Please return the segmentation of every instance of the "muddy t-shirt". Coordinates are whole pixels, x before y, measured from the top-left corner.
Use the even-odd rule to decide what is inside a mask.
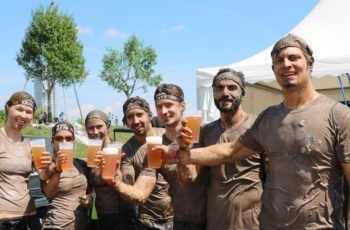
[[[286,108],[282,104],[270,107],[260,115],[250,130],[240,137],[240,142],[245,146],[258,151],[265,150],[268,158],[268,171],[262,199],[262,208],[260,220],[261,227],[265,229],[322,229],[327,228],[344,229],[343,206],[343,176],[341,163],[350,163],[350,112],[347,107],[324,96],[321,95],[303,109],[290,110]]]
[[[169,184],[167,183],[161,175],[158,175],[155,187],[154,188],[149,197],[145,203],[139,206],[140,218],[143,219],[149,219],[157,221],[172,219],[173,217],[173,210],[171,206],[171,199],[168,193]],[[147,148],[146,144],[143,145],[136,140],[135,137],[131,137],[123,146],[123,152],[128,155],[122,161],[121,168],[123,179],[126,183],[133,184],[136,180],[140,174],[143,169],[144,162],[147,157],[146,152],[147,152],[146,147]],[[160,129],[154,128],[156,135],[161,135],[164,133],[164,129]]]
[[[147,168],[147,158],[145,164],[145,169],[141,173],[142,175],[155,177],[157,172],[161,173],[169,184],[169,194],[171,197],[171,204],[174,210],[174,220],[176,221],[189,223],[194,224],[205,224],[206,220],[206,211],[207,189],[209,181],[209,172],[206,168],[202,170],[194,182],[187,183],[186,185],[181,184],[178,179],[177,174],[177,164],[169,165],[163,165],[160,169],[156,170]],[[166,145],[174,144],[163,134],[163,144]]]
[[[60,175],[59,183],[56,196],[50,200],[50,204],[43,224],[43,228],[66,229],[87,229],[88,223],[87,209],[80,206],[80,198],[86,194],[87,186],[87,180],[86,175],[87,169],[86,162],[78,159],[74,159],[74,167],[71,169],[63,171]]]
[[[3,214],[9,216],[20,216],[34,214],[35,210],[34,202],[29,195],[29,190],[27,186],[30,174],[32,171],[32,158],[30,145],[28,140],[23,140],[14,144],[2,131],[0,131],[0,215]]]
[[[210,167],[210,176],[211,180],[208,192],[207,215],[207,229],[213,230],[218,229],[259,229],[259,225],[258,216],[260,212],[260,202],[262,191],[262,184],[260,174],[262,167],[261,155],[257,153],[250,158],[239,162],[223,164],[214,167]],[[207,146],[219,143],[235,141],[241,135],[252,125],[256,117],[249,114],[245,114],[242,123],[234,128],[226,130],[222,127],[220,119],[206,125],[201,131],[200,146]]]

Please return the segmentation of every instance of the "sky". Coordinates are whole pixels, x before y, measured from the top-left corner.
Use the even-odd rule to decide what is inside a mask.
[[[99,77],[102,70],[102,59],[108,48],[123,50],[123,45],[131,35],[136,35],[145,46],[151,46],[157,53],[157,63],[154,67],[156,74],[161,74],[163,78],[163,83],[174,83],[184,89],[187,111],[196,109],[196,81],[195,70],[201,68],[228,65],[252,56],[274,43],[295,27],[317,4],[321,0],[296,0],[292,1],[270,0],[217,0],[213,1],[183,0],[170,1],[166,0],[134,1],[104,0],[61,0],[55,2],[60,12],[66,13],[74,18],[78,31],[78,39],[83,45],[83,55],[86,60],[85,66],[89,74],[83,84],[76,86],[77,99],[73,87],[65,89],[57,87],[57,115],[63,111],[67,119],[73,122],[80,118],[78,99],[83,117],[90,111],[94,109],[99,109],[118,118],[120,123],[123,115],[122,106],[126,98],[123,93],[119,93]],[[13,92],[25,90],[34,96],[33,82],[26,82],[23,68],[16,63],[16,56],[20,50],[25,33],[32,19],[32,12],[42,6],[46,7],[50,5],[51,0],[3,1],[0,10],[0,28],[1,32],[0,53],[0,104],[4,105]],[[145,98],[150,104],[154,112],[153,94],[156,87],[149,87],[148,92],[136,91],[133,96],[139,96]]]

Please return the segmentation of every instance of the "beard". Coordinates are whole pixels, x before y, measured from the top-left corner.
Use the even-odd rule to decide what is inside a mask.
[[[284,84],[283,87],[286,88],[291,88],[295,86],[295,85],[292,80],[288,80],[290,79],[287,80],[282,83]]]
[[[225,113],[231,113],[235,114],[237,111],[242,101],[242,97],[240,96],[239,98],[235,98],[235,96],[232,100],[231,105],[227,106],[222,104],[220,101],[220,100],[227,99],[227,98],[214,99],[214,101],[215,105],[220,112]]]

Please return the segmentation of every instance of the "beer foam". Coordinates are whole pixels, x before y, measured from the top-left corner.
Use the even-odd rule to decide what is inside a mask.
[[[73,149],[73,143],[68,143],[70,142],[66,143],[59,143],[59,149]]]
[[[115,155],[113,154],[117,155],[119,152],[119,148],[115,147],[107,147],[103,148],[103,154],[108,155]]]
[[[98,139],[89,139],[88,141],[88,145],[93,146],[101,146],[102,144],[102,140]]]
[[[162,136],[150,136],[146,137],[146,142],[150,144],[162,144]]]

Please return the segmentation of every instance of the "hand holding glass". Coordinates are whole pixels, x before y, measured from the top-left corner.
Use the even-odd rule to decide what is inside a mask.
[[[148,136],[147,138],[146,136],[147,150],[148,168],[160,168],[162,163],[162,151],[160,150],[151,150],[157,145],[161,145],[162,143],[162,137],[160,136]]]
[[[190,115],[186,116],[187,123],[186,126],[187,127],[192,130],[192,138],[185,138],[186,141],[193,143],[198,143],[199,141],[200,131],[202,120],[202,118],[200,114],[198,113],[199,114]]]
[[[35,139],[30,141],[31,149],[33,157],[35,167],[38,169],[47,168],[49,165],[49,163],[42,163],[41,161],[41,157],[45,155],[42,153],[46,152],[45,138],[41,138],[39,139]],[[47,155],[46,153],[45,156]]]
[[[119,160],[120,162],[121,152],[121,146],[110,147],[110,144],[108,147],[104,148],[103,149],[103,153],[104,163],[101,173],[102,178],[106,180],[110,180],[114,178],[116,170],[117,161]]]
[[[61,166],[63,171],[68,170],[73,168],[73,164],[74,148],[73,149],[74,144],[72,143],[60,143],[59,145],[59,149],[66,155],[66,159],[65,161]]]
[[[88,142],[88,157],[87,166],[90,167],[98,168],[100,166],[99,162],[97,162],[95,161],[96,153],[99,151],[101,151],[102,144],[102,140],[94,139],[89,139]]]

